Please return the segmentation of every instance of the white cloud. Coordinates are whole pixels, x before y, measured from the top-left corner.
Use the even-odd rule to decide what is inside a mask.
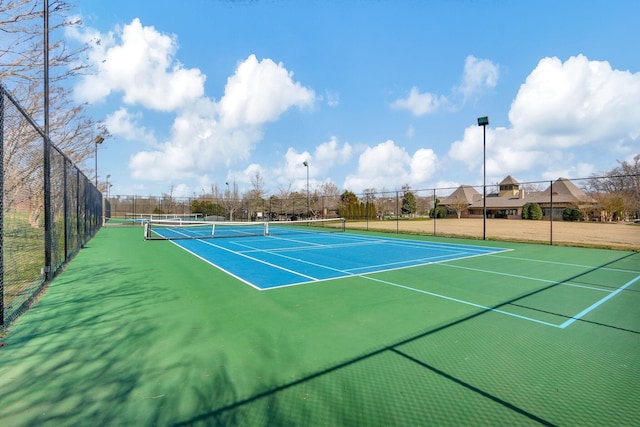
[[[90,53],[89,59],[97,70],[95,74],[85,76],[75,89],[75,95],[80,101],[97,102],[102,100],[112,93],[120,91],[123,95],[123,101],[128,104],[138,104],[151,109],[163,111],[173,111],[203,96],[205,76],[197,69],[187,69],[174,58],[177,48],[176,37],[162,34],[153,27],[145,26],[137,18],[116,33],[112,32],[104,36],[94,32],[89,32],[79,37],[85,39],[90,37],[93,41],[93,48]]]
[[[638,139],[640,132],[640,73],[633,74],[627,71],[613,70],[607,61],[589,61],[583,54],[570,58],[564,63],[558,58],[543,58],[521,87],[510,109],[509,118],[514,128],[523,133],[532,133],[540,136],[538,143],[551,147],[569,147],[588,144],[605,140],[610,142],[622,139]]]
[[[509,114],[512,126],[508,128],[487,128],[487,174],[493,176],[530,172],[535,177],[557,178],[563,176],[568,178],[589,176],[597,167],[584,161],[576,166],[573,151],[587,145],[597,151],[605,152],[614,159],[637,151],[640,127],[640,74],[612,69],[608,62],[590,61],[583,55],[570,58],[564,63],[557,58],[543,58],[527,78],[513,101]],[[482,169],[482,128],[478,126],[466,127],[462,140],[453,142],[448,153],[451,158],[462,162],[472,169]]]
[[[315,147],[314,152],[310,153],[309,151],[299,152],[293,148],[289,148],[285,154],[284,159],[284,164],[272,172],[276,177],[277,182],[281,185],[285,185],[292,184],[294,188],[301,188],[306,185],[306,177],[307,169],[302,162],[308,162],[309,176],[314,185],[321,182],[322,176],[326,176],[333,167],[347,163],[351,159],[353,152],[352,146],[347,142],[341,144],[336,137],[331,137],[329,141],[324,142]]]
[[[262,128],[265,123],[276,120],[283,112],[292,107],[305,108],[314,102],[314,92],[291,80],[292,76],[281,64],[277,65],[270,60],[259,61],[252,55],[239,65],[235,74],[228,79],[224,97],[217,103],[206,98],[199,99],[182,109],[174,120],[171,139],[154,151],[142,151],[133,156],[130,165],[134,177],[158,180],[193,178],[210,171],[217,166],[230,166],[236,162],[248,159],[252,150],[262,137]]]
[[[142,118],[142,113],[131,114],[125,108],[121,108],[106,117],[105,124],[110,134],[118,138],[121,138],[130,141],[140,141],[150,145],[156,145],[157,143],[153,131],[146,128],[137,122]]]
[[[402,99],[398,99],[391,104],[391,107],[395,109],[405,109],[409,111],[415,116],[419,116],[433,113],[439,110],[442,106],[447,104],[448,100],[444,96],[426,92],[424,93],[420,93],[419,89],[415,86],[411,88],[408,98]]]
[[[298,82],[292,81],[293,73],[285,69],[282,63],[277,64],[270,59],[258,61],[255,55],[250,55],[246,60],[240,63],[234,75],[229,78],[227,82],[224,95],[220,101],[220,113],[221,121],[225,127],[252,126],[258,126],[275,120],[286,110],[295,106],[301,108],[312,106],[315,100],[315,94],[313,90],[304,87]]]
[[[172,187],[172,195],[175,197],[190,197],[194,194],[191,188],[185,184],[179,184]]]
[[[466,57],[463,76],[461,84],[457,89],[463,96],[466,101],[488,88],[494,88],[497,84],[499,76],[499,67],[490,60],[483,59],[479,59],[472,55]]]
[[[410,166],[410,174],[409,183],[415,185],[423,183],[432,176],[436,169],[437,165],[437,157],[433,150],[421,148],[415,152],[411,159]]]
[[[326,100],[328,106],[333,107],[337,107],[340,103],[340,97],[339,92],[326,90],[325,92],[325,96]]]
[[[410,125],[407,130],[405,134],[409,139],[412,139],[415,135],[415,127],[412,125]]]
[[[432,149],[419,149],[412,156],[403,148],[396,145],[394,141],[388,140],[373,147],[367,147],[359,157],[357,174],[347,176],[343,187],[357,193],[367,188],[385,189],[399,189],[403,184],[408,184],[413,187],[419,186],[432,176],[436,169],[437,157]]]
[[[465,104],[487,89],[494,88],[497,84],[499,77],[499,67],[491,61],[486,59],[479,59],[472,55],[466,57],[462,80],[459,86],[455,87],[451,94],[447,95],[441,95],[428,92],[421,93],[417,87],[412,87],[409,94],[406,98],[401,98],[396,100],[391,103],[391,108],[408,110],[415,116],[420,116],[428,114],[432,114],[444,108],[450,108],[454,110],[458,110]],[[455,102],[455,96],[458,93],[462,95],[462,100]]]
[[[334,136],[328,141],[317,146],[314,153],[313,160],[318,162],[324,168],[328,168],[336,164],[343,164],[350,160],[352,155],[352,148],[350,144],[345,142],[342,146],[339,146],[338,139]]]

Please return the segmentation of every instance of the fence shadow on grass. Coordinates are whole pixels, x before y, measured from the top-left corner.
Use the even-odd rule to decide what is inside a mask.
[[[79,274],[75,273],[58,279],[49,290],[46,298],[41,299],[31,310],[28,316],[21,318],[13,327],[17,332],[6,337],[2,355],[3,362],[0,369],[3,385],[0,389],[0,419],[12,425],[43,425],[61,423],[68,425],[110,425],[131,398],[142,378],[161,374],[147,371],[146,360],[153,338],[154,323],[140,315],[148,309],[147,305],[167,296],[162,296],[162,290],[152,284],[150,271],[132,271],[105,262],[92,265]],[[114,276],[130,278],[118,282],[116,286],[110,285]],[[149,292],[156,295],[153,301],[145,297]]]

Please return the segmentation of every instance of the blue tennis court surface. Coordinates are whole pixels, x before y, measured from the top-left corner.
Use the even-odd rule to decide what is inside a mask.
[[[466,245],[434,243],[422,241],[364,236],[345,233],[313,234],[286,236],[264,236],[233,238],[187,240],[172,241],[176,245],[255,288],[263,290],[352,276],[374,273],[502,252],[508,249]]]

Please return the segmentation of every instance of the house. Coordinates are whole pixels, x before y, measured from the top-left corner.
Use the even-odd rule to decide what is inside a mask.
[[[562,219],[563,210],[568,207],[573,207],[584,210],[588,209],[594,205],[595,201],[587,195],[567,178],[560,178],[550,184],[548,188],[543,191],[525,191],[513,177],[507,176],[499,185],[499,193],[487,194],[486,201],[487,218],[521,219],[523,207],[528,203],[538,203],[543,210],[543,218],[549,219],[552,213],[554,220]],[[440,200],[440,205],[447,209],[448,216],[469,217],[482,217],[484,209],[483,195],[473,187],[466,185],[461,185],[452,194]]]

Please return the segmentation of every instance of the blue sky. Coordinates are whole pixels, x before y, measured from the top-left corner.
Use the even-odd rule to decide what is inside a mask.
[[[509,174],[521,182],[582,177],[608,170],[640,153],[640,57],[638,53],[640,1],[503,1],[271,0],[237,1],[189,0],[182,2],[156,0],[112,1],[83,0],[76,10],[85,25],[67,34],[68,38],[91,43],[91,72],[74,86],[77,100],[91,103],[90,116],[105,121],[112,136],[99,148],[99,178],[111,175],[111,194],[193,196],[225,188],[225,182],[236,182],[241,192],[251,189],[251,178],[260,173],[269,194],[306,188],[306,159],[312,189],[328,181],[357,193],[365,189],[396,190],[407,184],[414,189],[482,184],[482,128],[477,127],[476,117],[487,115],[487,183],[496,183]]]

